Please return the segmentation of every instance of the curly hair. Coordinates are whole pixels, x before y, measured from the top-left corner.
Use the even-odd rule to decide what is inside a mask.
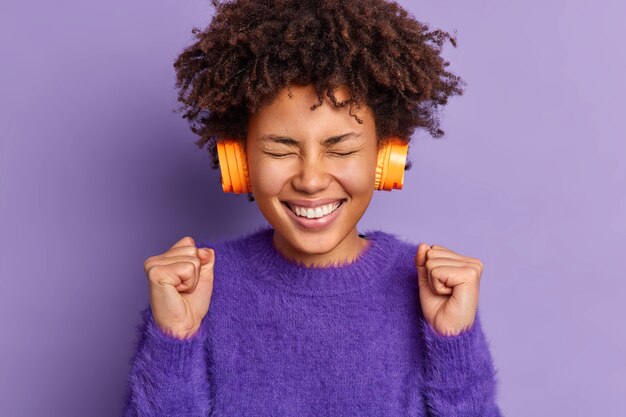
[[[450,96],[463,94],[464,80],[446,69],[450,64],[439,55],[446,38],[456,47],[456,38],[441,30],[428,31],[428,25],[415,19],[395,1],[372,0],[238,0],[227,2],[211,0],[216,12],[205,31],[193,26],[192,32],[196,40],[177,57],[174,64],[179,102],[183,103],[175,112],[185,111],[183,117],[190,121],[191,130],[201,138],[195,144],[200,148],[207,147],[211,157],[211,168],[219,168],[216,145],[218,139],[233,138],[246,141],[249,114],[271,102],[282,89],[292,84],[313,84],[319,100],[310,110],[322,106],[325,93],[336,107],[349,106],[349,114],[362,124],[357,115],[352,113],[353,105],[365,104],[372,108],[379,145],[389,137],[398,137],[408,143],[415,128],[424,128],[434,139],[444,136],[437,113],[438,107],[446,104]],[[343,101],[336,100],[334,90],[346,86],[351,96]],[[411,169],[409,161],[404,169]],[[254,201],[250,193],[247,199]]]

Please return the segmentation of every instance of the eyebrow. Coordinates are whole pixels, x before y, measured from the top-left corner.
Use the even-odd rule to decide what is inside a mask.
[[[267,134],[260,137],[261,142],[271,142],[283,144],[290,146],[297,146],[300,142],[292,138],[280,135],[271,134]],[[344,134],[330,137],[322,141],[322,145],[326,146],[330,146],[346,140],[351,137],[358,137],[362,135],[359,133],[353,132],[349,132]]]

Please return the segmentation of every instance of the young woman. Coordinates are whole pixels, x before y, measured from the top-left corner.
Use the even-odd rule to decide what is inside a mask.
[[[501,416],[496,401],[496,374],[478,313],[479,282],[483,268],[481,261],[438,245],[408,243],[384,231],[359,232],[356,226],[369,205],[379,178],[381,152],[395,141],[406,144],[416,127],[427,129],[435,138],[442,135],[435,112],[451,95],[461,94],[462,79],[448,72],[439,50],[449,34],[439,31],[430,32],[395,3],[381,0],[323,1],[271,0],[243,0],[217,4],[215,17],[205,31],[194,30],[198,40],[181,54],[175,64],[180,94],[200,147],[208,146],[215,167],[226,162],[217,148],[232,139],[241,149],[239,178],[269,224],[236,240],[221,242],[197,242],[187,235],[164,253],[149,257],[144,264],[150,289],[150,306],[145,309],[129,380],[124,416],[432,416]]]

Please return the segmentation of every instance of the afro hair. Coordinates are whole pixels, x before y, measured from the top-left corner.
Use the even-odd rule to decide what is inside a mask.
[[[183,104],[175,111],[184,111],[183,117],[190,121],[191,130],[200,137],[195,144],[200,148],[207,147],[211,157],[211,168],[219,168],[216,145],[217,141],[228,138],[244,141],[247,135],[248,116],[273,100],[282,89],[292,84],[313,84],[319,100],[310,110],[322,105],[325,93],[336,107],[349,106],[350,116],[363,123],[352,111],[354,105],[367,104],[373,112],[379,144],[389,137],[397,137],[408,143],[416,128],[424,129],[435,139],[443,136],[438,116],[438,108],[447,103],[450,96],[463,94],[464,80],[446,69],[450,64],[439,55],[446,39],[456,48],[456,38],[441,30],[429,31],[428,25],[418,21],[395,1],[373,0],[241,0],[224,2],[211,0],[216,12],[206,29],[193,28],[194,42],[183,50],[174,63],[178,101]],[[337,101],[333,91],[344,86],[348,88],[351,97],[343,101]]]

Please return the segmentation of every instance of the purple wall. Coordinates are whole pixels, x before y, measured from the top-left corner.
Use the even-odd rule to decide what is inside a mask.
[[[410,151],[415,167],[406,174],[404,191],[377,193],[359,229],[381,228],[413,240],[440,244],[484,262],[480,307],[500,378],[499,402],[505,416],[626,416],[626,347],[624,257],[626,246],[626,131],[624,124],[626,85],[625,4],[618,1],[422,1],[420,5],[406,0],[401,2],[432,27],[458,31],[458,49],[446,45],[445,56],[469,84],[465,96],[453,98],[441,115],[446,138],[438,142],[420,132]],[[235,237],[265,222],[254,204],[220,191],[218,173],[210,169],[207,152],[198,150],[185,120],[170,110],[176,106],[172,60],[192,39],[191,28],[208,24],[211,11],[208,1],[2,1],[0,8],[0,320],[0,416],[116,416],[120,411],[140,310],[149,302],[143,264],[145,257],[164,251],[185,234],[198,238]]]

